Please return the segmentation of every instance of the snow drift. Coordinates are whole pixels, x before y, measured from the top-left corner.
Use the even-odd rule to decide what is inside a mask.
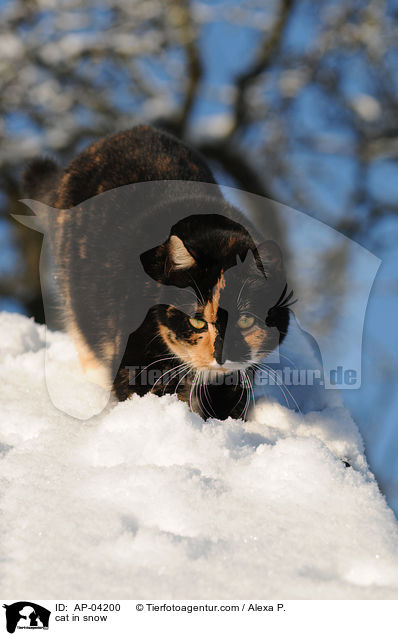
[[[56,409],[48,397],[44,376],[45,328],[24,317],[5,313],[0,314],[1,484],[1,593],[3,598],[165,598],[265,598],[398,598],[398,526],[367,467],[359,434],[347,411],[339,406],[301,415],[271,401],[258,404],[250,421],[204,422],[173,396],[160,398],[150,395],[120,403],[110,402],[101,414],[82,423]],[[68,336],[50,332],[47,336],[53,383],[73,400],[92,402],[101,398],[96,389],[83,395],[79,391],[75,354]],[[352,465],[347,469],[341,459]]]

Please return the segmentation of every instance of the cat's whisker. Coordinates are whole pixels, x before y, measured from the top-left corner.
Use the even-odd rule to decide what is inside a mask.
[[[190,410],[193,411],[192,406],[192,396],[195,388],[195,384],[198,376],[199,371],[195,371],[195,375],[192,383],[190,392],[189,401]]]
[[[200,408],[202,409],[206,416],[208,413],[202,400],[201,392],[202,380],[202,371],[199,371],[198,382],[197,382],[195,394]]]
[[[202,371],[199,371],[199,375],[196,390],[196,397],[198,401],[200,407],[206,415],[210,415],[209,414],[202,400],[202,396],[201,392],[202,386]]]
[[[187,370],[184,368],[180,369],[178,369],[168,380],[165,384],[163,392],[163,395],[165,395],[167,390],[167,388],[171,382],[175,380],[179,375],[185,373],[182,377],[178,382],[177,387],[174,389],[173,394],[177,394],[177,388],[180,384],[183,378],[187,375],[189,374],[190,368]],[[183,372],[186,371],[186,373]]]
[[[284,395],[287,406],[289,407],[289,402],[286,396],[285,390],[295,405],[299,413],[302,414],[302,412],[299,405],[294,397],[291,392],[284,383],[280,384],[281,383],[276,382],[276,384]],[[270,373],[272,373],[272,377],[277,381],[278,376],[275,370],[271,369],[268,365],[262,364],[256,364],[260,369],[266,371],[270,378]]]
[[[175,359],[178,359],[178,356],[174,355],[170,355],[163,358],[157,359],[151,363],[142,368],[138,375],[137,374],[136,379],[140,377],[140,375],[150,367],[155,364]]]
[[[243,283],[239,293],[236,300],[236,303],[239,303],[241,295],[245,286],[249,280],[249,278],[246,278],[246,279]]]
[[[244,415],[245,419],[246,419],[248,411],[250,407],[251,397],[251,393],[253,397],[253,404],[254,402],[254,395],[252,387],[251,381],[247,373],[245,372],[246,379],[248,392]]]
[[[153,390],[163,377],[169,373],[176,372],[177,370],[177,374],[178,376],[178,372],[182,367],[185,368],[185,363],[183,363],[176,366],[166,370],[156,381],[153,385],[152,390]],[[173,375],[165,386],[166,388],[167,384],[176,376]]]
[[[244,389],[246,393],[246,397],[245,404],[241,413],[242,420],[246,418],[246,416],[250,400],[250,395],[248,389],[248,382],[246,373],[243,369],[242,376],[244,385]]]
[[[260,323],[264,323],[265,322],[265,318],[260,316],[252,311],[251,310],[247,310],[246,313],[251,316],[255,317]]]
[[[275,379],[277,374],[273,375],[272,376],[273,371],[270,367],[266,367],[263,365],[257,363],[253,363],[253,367],[267,374],[267,377]],[[281,385],[278,385],[280,390],[282,394],[285,399],[286,405],[289,406],[289,403],[285,393]]]
[[[188,374],[191,368],[189,364],[185,363],[182,364],[177,366],[168,371],[170,373],[170,377],[168,381],[165,385],[165,387],[166,387],[182,373],[187,372],[186,374]]]
[[[284,354],[280,353],[280,351],[279,350],[278,354],[280,357],[285,359],[293,365],[296,369],[298,368],[294,361]],[[276,350],[275,349],[273,350],[261,350],[257,353],[264,356],[272,353]]]
[[[158,333],[149,341],[148,346],[157,339],[159,339],[163,341],[163,338],[161,334],[159,333]]]
[[[211,397],[208,389],[208,385],[206,384],[204,384],[204,394],[210,409],[212,410],[212,417],[216,417],[216,415],[213,408],[212,409],[211,401]]]
[[[253,384],[251,379],[249,375],[246,373],[247,378],[249,386],[250,391],[249,396],[250,397],[250,393],[251,394],[253,402],[253,406],[255,406],[255,397],[254,393]],[[248,409],[250,406],[250,399],[249,400]]]
[[[197,305],[197,302],[195,303],[195,307],[192,302],[181,303],[177,302],[169,305],[169,306],[175,309],[180,310],[182,309],[180,308],[186,307],[191,308],[193,313],[196,309]],[[197,301],[197,298],[195,296],[195,300]]]
[[[198,370],[196,376],[194,386],[194,399],[195,397],[200,407],[200,403],[198,393],[198,385],[200,378],[200,370]]]
[[[272,378],[275,380],[277,377],[276,373],[269,367],[265,367],[259,364],[253,364],[253,366],[258,368],[261,371],[266,373],[268,377],[268,378]],[[277,384],[284,397],[287,407],[289,407],[289,402],[285,392],[283,388],[280,384]]]
[[[185,378],[192,370],[192,367],[189,365],[187,365],[188,368],[186,372],[180,379],[175,389],[174,393],[176,394],[178,393],[178,389],[181,383]]]
[[[208,405],[211,412],[206,408],[204,401],[202,401],[202,406],[206,414],[210,417],[216,417],[216,413],[214,411],[212,407],[211,401],[206,382],[207,382],[208,378],[208,371],[202,371],[201,384],[201,388],[203,387],[204,394],[206,401],[207,405]]]
[[[193,283],[198,293],[198,296],[200,301],[204,306],[205,304],[205,300],[196,282],[192,276],[189,276],[190,279]]]
[[[242,388],[241,387],[241,392],[237,401],[235,402],[234,407],[235,408],[238,406],[241,401],[244,394],[246,393],[246,401],[247,399],[247,395],[246,391],[247,391],[245,379],[244,374],[245,372],[242,370],[238,371],[240,380],[241,380],[241,384]],[[241,412],[240,417],[243,418],[244,408],[243,408]]]
[[[198,384],[197,382],[196,393],[196,398],[199,404],[199,406],[204,412],[206,415],[206,410],[202,401],[201,394],[201,393],[202,371],[199,371]]]
[[[239,377],[242,384],[242,387],[240,395],[238,400],[235,405],[235,407],[239,404],[246,390],[245,378],[244,377],[243,371],[239,371]],[[243,418],[244,407],[241,412],[241,417]]]
[[[248,402],[248,391],[246,375],[244,372],[243,376],[243,380],[245,389],[246,396],[245,403],[243,409],[241,413],[241,418],[244,420],[246,415]]]
[[[187,287],[185,288],[184,289],[184,293],[189,293],[194,296],[195,300],[197,300],[197,296],[196,293]]]
[[[302,415],[302,412],[299,405],[297,401],[294,397],[292,393],[287,387],[285,383],[283,383],[283,385],[284,389],[294,403],[299,413]],[[268,372],[271,371],[274,373],[274,378],[278,377],[275,371],[269,367],[267,367]],[[279,387],[282,391],[282,386],[278,384]]]

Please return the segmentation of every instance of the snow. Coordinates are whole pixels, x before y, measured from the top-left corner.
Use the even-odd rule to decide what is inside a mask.
[[[337,405],[302,414],[268,399],[259,402],[249,421],[204,422],[175,397],[137,396],[121,404],[111,400],[99,415],[83,421],[67,415],[52,404],[46,386],[44,368],[46,341],[49,350],[53,383],[72,402],[103,400],[103,395],[95,390],[84,395],[78,391],[78,374],[73,373],[74,351],[66,334],[49,332],[26,317],[3,312],[0,316],[1,489],[1,585],[3,598],[118,598],[219,598],[320,598],[333,599],[398,598],[398,526],[367,467],[361,437],[347,410]],[[347,469],[341,459],[352,465]]]

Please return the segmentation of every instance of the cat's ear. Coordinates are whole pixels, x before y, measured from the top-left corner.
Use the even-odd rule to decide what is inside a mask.
[[[168,251],[170,264],[171,268],[176,270],[187,269],[191,267],[195,264],[195,260],[188,250],[185,246],[183,242],[179,237],[175,235],[171,235],[168,242]]]
[[[29,228],[40,232],[44,234],[47,230],[49,226],[49,217],[56,218],[64,212],[62,210],[53,208],[41,202],[31,199],[20,199],[19,202],[24,204],[34,212],[34,215],[18,215],[12,214],[11,216],[17,221]]]
[[[283,260],[282,253],[279,247],[275,242],[271,240],[267,240],[259,245],[257,249],[265,274],[268,275],[275,273],[280,273],[284,271]]]
[[[195,264],[195,260],[186,247],[181,239],[175,235],[171,235],[169,239],[165,243],[146,252],[139,257],[145,271],[150,277],[158,282],[166,284],[175,282],[175,277],[180,278],[179,275],[184,273],[184,271],[190,268]]]

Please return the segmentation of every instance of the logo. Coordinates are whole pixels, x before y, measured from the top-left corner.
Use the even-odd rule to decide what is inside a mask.
[[[47,609],[35,603],[28,601],[20,601],[9,605],[4,604],[3,606],[6,611],[6,623],[7,631],[12,634],[14,633],[16,629],[48,629],[49,619],[51,612]]]
[[[234,224],[235,209],[228,210],[217,185],[190,181],[153,181],[127,185],[104,192],[63,211],[30,198],[22,201],[35,215],[13,215],[14,219],[44,235],[41,259],[41,283],[46,322],[51,323],[57,277],[49,277],[46,263],[52,262],[60,226],[66,232],[82,233],[81,219],[85,219],[85,237],[92,237],[80,247],[73,244],[65,257],[77,273],[73,304],[77,309],[80,323],[89,326],[90,332],[109,344],[107,356],[112,362],[109,369],[88,355],[79,337],[76,342],[85,372],[79,379],[91,392],[92,382],[108,387],[119,370],[126,385],[149,382],[143,386],[158,388],[165,377],[169,388],[185,380],[181,377],[162,375],[167,369],[148,367],[148,376],[129,374],[138,359],[135,347],[145,331],[140,330],[149,315],[152,320],[159,308],[170,306],[176,308],[181,318],[197,320],[204,298],[200,298],[202,292],[189,272],[195,259],[179,236],[194,235],[198,217],[216,215]],[[267,333],[267,345],[262,360],[255,363],[264,369],[261,396],[272,393],[268,386],[272,382],[283,389],[283,385],[312,386],[317,379],[322,389],[355,389],[361,386],[362,337],[366,307],[380,260],[361,246],[328,226],[303,213],[252,194],[223,187],[223,192],[231,202],[238,199],[242,209],[255,214],[256,231],[237,223],[251,244],[257,244],[257,252],[267,281],[258,293],[254,317]],[[259,266],[251,247],[245,254],[234,255],[224,273],[222,287],[214,289],[213,296],[219,304],[219,322],[218,353],[228,360],[239,361],[245,348],[235,318],[238,310],[245,308],[249,287],[245,282]],[[86,420],[102,411],[111,397],[109,387],[94,401],[76,403],[74,395],[59,391],[59,381],[54,375],[47,341],[45,374],[48,393],[55,407],[74,417]],[[122,302],[123,310],[117,328],[117,339],[105,325],[98,308],[109,307],[108,286],[102,282],[110,280],[114,303]],[[279,332],[274,319],[282,309],[289,310],[291,318],[279,359]],[[280,238],[271,219],[276,219],[286,243],[287,260],[275,240]],[[249,340],[258,352],[261,332],[248,330]],[[137,226],[132,225],[131,210],[141,210]],[[301,300],[290,309],[293,302],[290,284],[294,289],[294,298]],[[250,295],[254,298],[257,282]],[[298,378],[298,368],[305,372]]]

